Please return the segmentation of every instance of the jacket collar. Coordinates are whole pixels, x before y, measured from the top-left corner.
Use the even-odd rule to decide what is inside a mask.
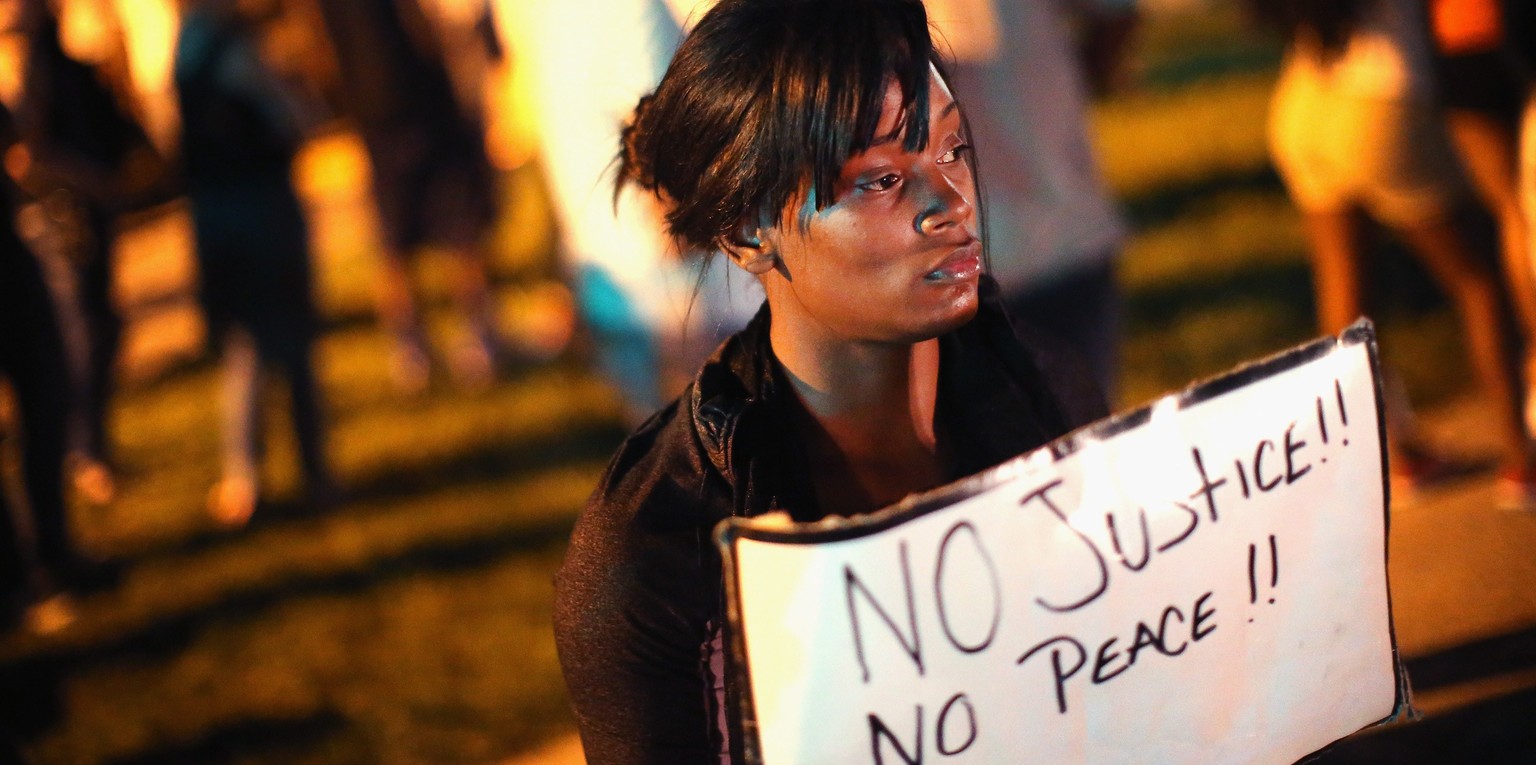
[[[803,447],[790,423],[793,419],[793,391],[770,344],[771,315],[766,301],[748,325],[720,347],[702,368],[691,389],[691,414],[695,437],[712,465],[732,489],[732,515],[754,516],[777,510],[787,510],[794,520],[810,522],[823,517],[817,503]]]
[[[733,489],[732,515],[756,515],[776,509],[788,509],[796,520],[815,521],[820,517],[803,450],[795,445],[786,397],[793,394],[769,342],[770,313],[766,302],[746,327],[724,343],[704,365],[690,389],[687,401],[695,437],[714,468]],[[985,275],[980,282],[981,306],[975,319],[942,337],[937,414],[954,439],[959,458],[957,478],[985,469],[1050,440],[1068,429],[1055,403],[999,306],[997,284]]]
[[[756,346],[759,335],[766,339],[768,310],[766,302],[745,329],[722,344],[704,364],[690,389],[691,399],[688,403],[697,437],[715,468],[730,480],[733,473],[730,454],[735,428],[744,412],[762,397],[762,389],[772,386],[765,368],[771,364],[758,354],[743,351],[743,346]]]

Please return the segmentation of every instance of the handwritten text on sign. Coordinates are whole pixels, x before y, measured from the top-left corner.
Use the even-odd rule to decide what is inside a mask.
[[[1397,685],[1386,590],[1384,506],[1378,412],[1368,331],[1285,362],[1156,403],[1148,415],[1080,437],[1067,457],[1053,458],[1049,449],[1024,456],[953,491],[955,502],[926,502],[857,521],[836,521],[789,531],[741,523],[723,535],[728,551],[760,757],[766,763],[901,763],[1126,762],[1289,763],[1393,712]]]

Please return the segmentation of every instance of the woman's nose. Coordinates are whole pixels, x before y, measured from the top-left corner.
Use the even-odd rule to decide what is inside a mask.
[[[939,234],[953,227],[969,221],[975,211],[970,200],[971,184],[958,181],[942,173],[936,173],[934,178],[930,181],[931,197],[915,219],[915,226],[918,232],[925,235]]]

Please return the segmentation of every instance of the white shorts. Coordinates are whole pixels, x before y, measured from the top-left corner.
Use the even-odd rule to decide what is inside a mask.
[[[1432,102],[1415,99],[1393,99],[1360,95],[1340,86],[1315,67],[1288,67],[1277,86],[1269,119],[1269,141],[1274,162],[1296,205],[1306,212],[1337,212],[1359,207],[1384,223],[1410,223],[1447,214],[1463,194],[1464,184],[1439,111]]]

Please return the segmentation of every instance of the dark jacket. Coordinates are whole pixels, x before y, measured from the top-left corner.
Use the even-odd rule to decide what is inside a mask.
[[[783,510],[799,521],[815,521],[829,513],[817,505],[809,469],[787,410],[794,394],[770,347],[766,306],[747,327],[720,347],[679,400],[650,419],[623,443],[576,525],[566,559],[556,578],[555,632],[562,665],[589,762],[681,764],[740,761],[740,745],[727,663],[722,564],[711,532],[723,518]],[[995,284],[984,279],[982,307],[974,320],[942,337],[936,414],[960,456],[956,479],[995,465],[1107,414],[1084,366],[1034,338],[1022,343],[996,305]]]

